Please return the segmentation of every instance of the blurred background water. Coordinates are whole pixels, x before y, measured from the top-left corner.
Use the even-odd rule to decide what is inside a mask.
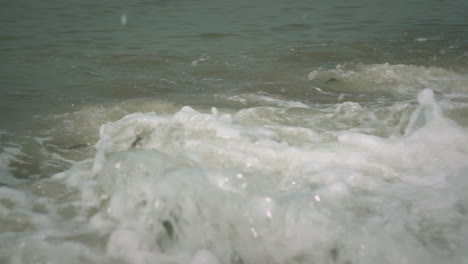
[[[281,81],[286,88],[310,85],[303,77],[314,67],[334,67],[338,64],[350,62],[375,63],[397,63],[466,68],[466,32],[468,4],[464,1],[216,1],[42,1],[38,3],[30,1],[3,1],[0,15],[1,23],[1,97],[2,127],[9,127],[20,122],[26,122],[34,115],[61,111],[60,106],[68,110],[72,104],[95,102],[152,96],[165,98],[176,94],[222,92],[239,89],[260,90],[269,88],[267,83]],[[196,95],[189,100],[198,100]],[[126,23],[122,23],[122,17],[126,18]]]

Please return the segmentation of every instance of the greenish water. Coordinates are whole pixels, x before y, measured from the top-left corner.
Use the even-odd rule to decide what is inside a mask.
[[[19,117],[23,120],[38,112],[52,112],[50,105],[65,107],[83,102],[133,98],[192,92],[222,92],[245,88],[249,84],[248,90],[260,90],[265,83],[278,81],[273,76],[284,75],[281,81],[292,86],[307,86],[308,82],[302,82],[305,73],[316,67],[333,67],[342,63],[396,63],[466,68],[466,12],[468,7],[466,1],[315,1],[203,1],[42,1],[38,3],[27,1],[2,1],[1,20],[1,106],[5,117],[2,126],[10,126]],[[209,59],[193,68],[192,62],[204,58]],[[121,24],[122,16],[126,16],[126,25]]]

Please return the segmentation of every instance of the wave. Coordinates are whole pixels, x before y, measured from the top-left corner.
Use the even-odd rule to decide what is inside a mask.
[[[317,69],[309,73],[308,78],[310,80],[329,85],[333,87],[341,84],[346,87],[346,91],[350,93],[368,91],[379,91],[392,93],[407,94],[414,96],[423,89],[428,88],[437,93],[454,92],[459,91],[468,92],[468,74],[462,73],[447,69],[433,66],[429,67],[421,66],[398,64],[393,65],[386,63],[384,64],[343,64],[337,65],[335,69]]]
[[[348,102],[319,109],[275,102],[276,106],[244,108],[238,111],[227,111],[215,108],[202,112],[187,106],[174,113],[133,113],[101,127],[94,157],[76,163],[70,169],[35,183],[29,188],[38,191],[26,192],[5,186],[0,188],[0,209],[2,225],[1,241],[12,241],[0,249],[0,255],[16,263],[27,263],[31,258],[58,262],[66,257],[73,263],[112,263],[116,260],[126,263],[295,263],[327,262],[394,263],[404,260],[413,263],[457,262],[467,257],[464,248],[468,234],[465,218],[468,210],[467,185],[464,179],[468,169],[468,131],[444,116],[431,90],[423,90],[418,97],[419,107],[410,109],[397,104],[383,111],[411,111],[400,126],[405,131],[384,135],[366,133],[366,127],[378,121],[364,118],[366,112],[376,113],[374,109]],[[363,122],[361,126],[352,125],[360,115]],[[328,119],[336,122],[334,126],[323,125]],[[22,219],[13,225],[13,219]]]

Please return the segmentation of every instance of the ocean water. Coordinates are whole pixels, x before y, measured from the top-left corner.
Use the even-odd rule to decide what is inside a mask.
[[[463,0],[387,1],[171,0],[58,1],[0,0],[0,263],[23,264],[31,263],[206,264],[315,263],[319,264],[402,263],[468,263],[468,15],[468,2]]]

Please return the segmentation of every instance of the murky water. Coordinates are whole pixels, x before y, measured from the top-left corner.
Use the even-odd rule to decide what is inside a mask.
[[[292,1],[72,1],[1,1],[0,19],[0,263],[234,263],[468,263],[468,43],[467,1],[340,1],[328,2]]]

